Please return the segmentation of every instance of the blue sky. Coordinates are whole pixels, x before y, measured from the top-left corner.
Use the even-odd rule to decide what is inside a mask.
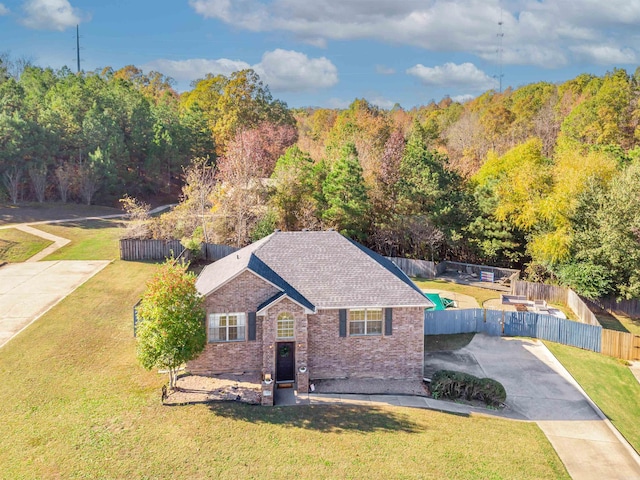
[[[490,88],[498,88],[500,27],[502,31],[503,86],[517,86],[539,81],[561,82],[584,72],[600,75],[618,66],[633,74],[640,58],[640,0],[414,0],[132,0],[91,1],[87,0],[0,0],[0,50],[14,57],[28,57],[40,66],[75,66],[75,24],[80,23],[82,68],[88,70],[110,66],[116,69],[129,64],[161,72],[176,79],[178,91],[188,89],[191,81],[210,73],[228,74],[237,69],[253,67],[275,95],[293,107],[306,106],[345,107],[358,96],[387,109],[397,102],[407,109],[448,95],[458,100],[477,95]]]

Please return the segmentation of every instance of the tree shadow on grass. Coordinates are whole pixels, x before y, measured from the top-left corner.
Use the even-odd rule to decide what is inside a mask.
[[[65,227],[77,228],[81,229],[90,230],[94,230],[110,228],[118,228],[123,226],[124,218],[113,218],[111,219],[94,219],[90,220],[72,221],[62,222],[52,225],[57,225]],[[37,228],[37,224],[35,227]]]
[[[266,407],[224,403],[213,403],[208,405],[212,413],[219,416],[254,423],[263,423],[335,433],[354,431],[366,433],[383,431],[392,432],[417,433],[424,429],[409,419],[407,415],[384,408],[365,406],[341,405],[301,405],[289,407]]]

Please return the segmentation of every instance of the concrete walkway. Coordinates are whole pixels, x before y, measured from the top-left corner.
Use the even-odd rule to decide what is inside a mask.
[[[39,230],[28,225],[21,224],[14,227],[17,229],[35,236],[37,236],[53,242],[53,243],[33,256],[26,260],[26,262],[36,262],[41,260],[68,244],[70,240],[65,238],[59,237],[49,233]]]
[[[632,373],[638,381],[640,384],[640,361],[631,361],[629,367]]]

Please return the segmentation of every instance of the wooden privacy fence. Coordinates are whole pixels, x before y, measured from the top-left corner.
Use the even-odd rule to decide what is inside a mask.
[[[520,271],[518,270],[482,265],[471,264],[451,261],[445,261],[446,270],[453,271],[457,271],[468,274],[476,274],[479,279],[483,271],[493,273],[494,277],[494,282],[504,278],[511,278],[512,281],[518,278]]]
[[[614,357],[626,360],[640,360],[640,336],[628,333],[604,329],[602,333],[602,349],[601,353]]]
[[[179,240],[150,240],[128,239],[120,239],[120,259],[125,260],[137,261],[146,260],[162,260],[172,256],[177,257],[184,249]]]
[[[437,269],[442,264],[436,264],[433,262],[424,260],[395,257],[384,257],[391,261],[407,275],[411,277],[419,277],[429,279],[433,279],[440,273],[442,273],[443,268]]]
[[[519,275],[519,271],[517,270],[481,265],[472,264],[449,261],[443,261],[437,264],[431,261],[398,257],[384,257],[390,260],[406,274],[411,277],[419,277],[428,279],[432,279],[448,271],[459,271],[468,274],[475,274],[479,278],[484,273],[492,273],[495,281],[505,278],[510,278],[514,281]]]
[[[640,318],[640,299],[616,299],[616,297],[607,297],[594,300],[594,303],[601,308],[611,313],[625,314],[631,317]]]
[[[484,333],[494,336],[521,336],[544,339],[601,353],[602,337],[602,327],[583,324],[547,315],[530,312],[511,312],[498,310],[480,309],[464,309],[466,310],[434,311],[425,311],[424,335],[463,333]]]
[[[135,261],[152,260],[163,260],[171,256],[184,258],[189,261],[191,257],[190,251],[186,251],[179,240],[120,239],[120,258],[123,260]],[[208,260],[216,261],[237,250],[237,248],[225,245],[202,243],[201,248],[202,257]]]
[[[512,284],[512,294],[525,296],[529,300],[544,300],[550,303],[561,304],[567,305],[575,314],[581,323],[583,323],[594,326],[601,326],[595,315],[590,309],[587,304],[579,295],[572,290],[567,288],[553,285],[544,284],[521,281],[514,281]]]

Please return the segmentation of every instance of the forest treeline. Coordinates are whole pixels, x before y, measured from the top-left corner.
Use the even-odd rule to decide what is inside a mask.
[[[491,91],[462,104],[448,98],[418,108],[382,110],[360,98],[343,110],[317,108],[291,109],[274,97],[251,69],[227,76],[210,75],[193,83],[191,90],[177,94],[170,79],[158,72],[145,73],[133,66],[76,74],[66,69],[55,71],[28,65],[16,70],[6,61],[0,65],[0,164],[6,201],[112,201],[126,194],[143,200],[159,193],[177,196],[184,180],[179,207],[139,234],[244,245],[279,228],[285,230],[334,228],[384,254],[438,260],[446,259],[524,267],[529,278],[568,285],[592,298],[609,294],[640,298],[640,74],[617,69],[601,77],[584,74],[561,84],[537,83],[501,92]]]

